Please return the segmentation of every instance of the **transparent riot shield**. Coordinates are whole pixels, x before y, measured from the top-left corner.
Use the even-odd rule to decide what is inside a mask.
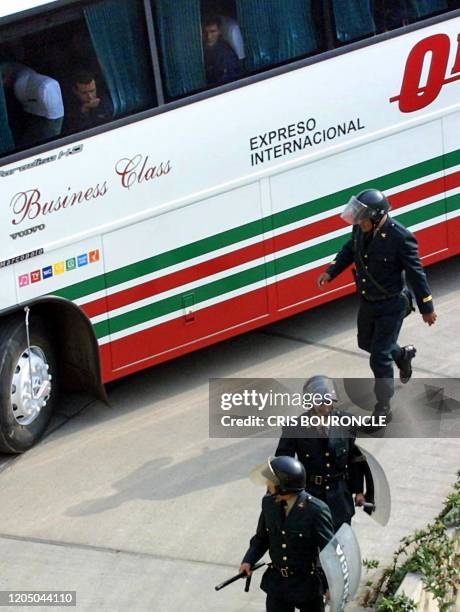
[[[361,554],[358,541],[351,527],[345,523],[340,528],[329,543],[321,552],[319,556],[322,567],[327,579],[329,588],[330,596],[329,608],[331,612],[340,612],[344,609],[346,604],[353,599],[357,592],[360,583],[361,575]]]
[[[364,456],[368,465],[373,487],[373,495],[374,509],[370,515],[375,521],[384,526],[388,523],[391,512],[391,494],[389,484],[382,466],[370,452],[362,447],[358,447]],[[369,482],[367,486],[369,491]]]

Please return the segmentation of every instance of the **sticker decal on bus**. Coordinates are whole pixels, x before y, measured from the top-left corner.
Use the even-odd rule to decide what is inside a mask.
[[[101,260],[101,254],[99,249],[95,249],[86,253],[57,262],[26,274],[22,274],[18,276],[18,284],[20,289],[28,286],[31,284],[42,282],[54,277],[62,275],[87,265],[100,262]]]

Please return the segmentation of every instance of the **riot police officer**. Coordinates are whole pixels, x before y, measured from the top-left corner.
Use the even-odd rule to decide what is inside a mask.
[[[335,532],[345,522],[350,524],[355,511],[355,505],[360,506],[366,502],[374,502],[370,493],[373,488],[370,482],[371,477],[364,457],[355,443],[355,432],[338,427],[328,428],[327,432],[321,428],[300,426],[294,429],[290,428],[283,430],[275,455],[297,456],[298,460],[304,465],[306,472],[306,490],[329,505]],[[339,411],[333,409],[333,403],[338,401],[337,394],[331,380],[324,376],[318,375],[308,380],[303,387],[303,394],[332,400],[312,407],[310,414],[326,417],[332,414],[339,415]],[[365,495],[363,491],[365,481],[367,490]]]
[[[401,381],[406,384],[412,375],[411,363],[417,351],[412,344],[401,348],[397,342],[403,319],[411,309],[411,295],[405,284],[405,276],[415,294],[418,307],[424,321],[431,326],[436,320],[431,292],[419,257],[416,237],[401,224],[389,216],[390,203],[383,193],[375,189],[368,189],[351,198],[341,217],[353,225],[352,237],[343,247],[327,270],[317,279],[320,287],[331,281],[354,262],[356,269],[356,282],[360,300],[358,319],[358,346],[370,354],[370,366],[376,379],[374,389],[377,401],[374,412],[377,416],[386,415],[388,422],[391,418],[390,400],[394,393],[393,360],[399,368]]]
[[[269,493],[264,496],[256,533],[253,537],[240,567],[240,571],[250,574],[251,568],[268,550],[272,561],[262,578],[261,587],[267,594],[266,606],[267,612],[293,612],[297,607],[302,612],[324,612],[324,580],[318,567],[318,559],[319,551],[326,546],[333,536],[330,512],[326,504],[305,492],[306,477],[303,465],[293,457],[273,457],[253,471],[252,479],[268,487]]]

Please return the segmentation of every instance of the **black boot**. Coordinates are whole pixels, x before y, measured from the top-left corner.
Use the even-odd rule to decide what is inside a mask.
[[[416,354],[416,348],[412,345],[408,345],[402,348],[402,353],[401,358],[396,361],[396,364],[400,371],[400,379],[403,384],[406,384],[410,379],[412,375],[412,370],[411,363]]]
[[[372,416],[375,417],[386,416],[386,424],[390,423],[392,419],[392,415],[390,403],[386,402],[378,401],[375,406]]]

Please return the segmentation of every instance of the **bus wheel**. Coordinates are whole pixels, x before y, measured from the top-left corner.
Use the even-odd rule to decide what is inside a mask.
[[[1,333],[0,338],[0,452],[21,453],[32,447],[43,434],[49,422],[56,401],[57,389],[56,385],[57,373],[55,352],[49,337],[40,319],[30,317],[30,351],[28,347],[24,318],[15,317],[4,324],[0,322]]]

